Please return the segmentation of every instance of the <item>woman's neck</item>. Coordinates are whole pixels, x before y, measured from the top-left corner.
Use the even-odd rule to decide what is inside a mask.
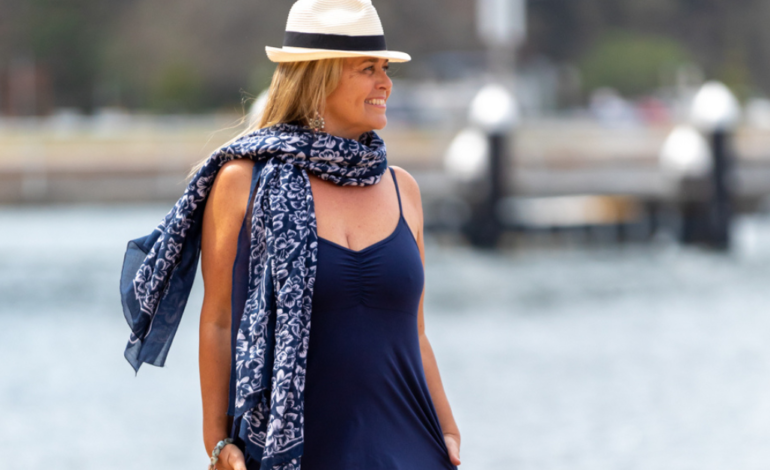
[[[369,130],[363,129],[359,126],[350,126],[346,127],[338,125],[332,121],[332,123],[327,118],[323,131],[331,135],[335,136],[354,140],[358,140],[361,135]]]

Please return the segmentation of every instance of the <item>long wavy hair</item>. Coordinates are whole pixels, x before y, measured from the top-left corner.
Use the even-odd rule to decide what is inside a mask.
[[[281,123],[286,123],[298,121],[301,125],[308,126],[316,111],[322,114],[326,103],[326,97],[334,91],[339,83],[343,68],[344,58],[329,58],[316,60],[278,63],[269,88],[266,104],[258,120],[253,125],[247,125],[243,131],[222,146],[226,146],[243,136],[259,129]],[[195,175],[208,159],[208,156],[193,167],[188,175],[188,179]],[[250,117],[245,115],[241,119],[238,125],[243,125]]]

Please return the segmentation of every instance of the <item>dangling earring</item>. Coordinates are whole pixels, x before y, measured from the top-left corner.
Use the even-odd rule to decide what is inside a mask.
[[[314,130],[314,131],[323,130],[325,126],[325,121],[323,117],[316,110],[316,117],[310,120],[310,128]]]

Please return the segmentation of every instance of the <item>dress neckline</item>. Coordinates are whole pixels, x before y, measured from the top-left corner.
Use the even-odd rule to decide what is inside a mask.
[[[395,237],[401,228],[402,222],[406,223],[404,218],[400,213],[398,222],[396,226],[392,232],[386,237],[366,247],[359,250],[353,250],[347,247],[341,245],[325,238],[319,236],[318,240],[326,243],[332,246],[350,253],[356,254],[360,254],[370,250],[386,243]]]
[[[319,241],[322,241],[332,246],[354,254],[360,254],[383,244],[384,244],[396,236],[401,227],[402,223],[406,224],[406,220],[404,219],[402,205],[400,196],[400,192],[394,170],[390,167],[387,168],[390,171],[395,188],[399,207],[399,219],[395,228],[388,236],[360,250],[353,250],[325,238],[318,236]]]

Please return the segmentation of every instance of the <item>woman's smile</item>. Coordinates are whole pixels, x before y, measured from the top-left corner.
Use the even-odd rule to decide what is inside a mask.
[[[366,100],[365,103],[366,104],[379,108],[386,109],[386,100],[384,99],[369,99],[371,100]]]

